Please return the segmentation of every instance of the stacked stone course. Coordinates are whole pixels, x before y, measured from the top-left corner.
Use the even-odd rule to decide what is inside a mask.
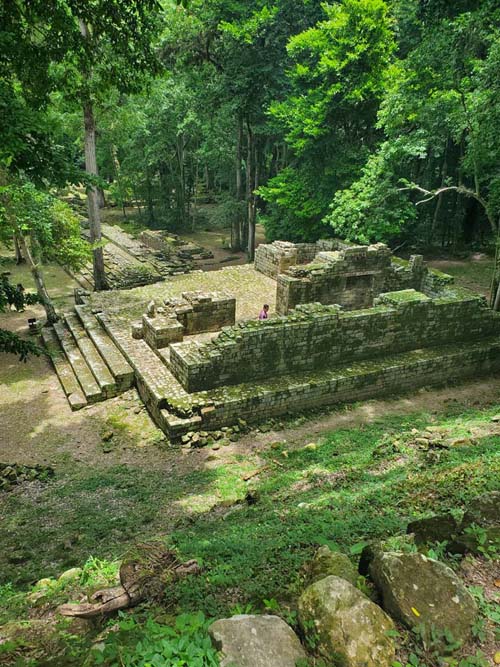
[[[234,297],[220,292],[184,292],[182,296],[183,302],[166,301],[166,307],[173,310],[178,320],[183,325],[184,335],[189,335],[206,332],[217,331],[226,326],[234,325],[235,320],[236,302]]]
[[[317,254],[313,263],[300,266],[294,266],[277,277],[277,312],[284,315],[299,304],[317,302],[324,304],[338,304],[350,309],[371,307],[375,296],[385,290],[385,275],[391,265],[391,252],[383,243],[372,246],[357,246],[331,251],[321,251]]]
[[[339,306],[323,306],[319,304],[302,306],[288,316],[264,322],[248,322],[222,332],[216,340],[206,344],[178,344],[171,347],[170,362],[172,371],[187,391],[192,392],[264,378],[274,378],[286,374],[332,367],[336,364],[462,341],[476,340],[500,333],[500,318],[486,307],[481,296],[452,296],[433,299],[413,290],[382,294],[373,308],[347,312],[342,312]]]
[[[184,336],[213,331],[219,331],[222,327],[234,325],[236,304],[234,297],[217,292],[207,293],[199,292],[183,292],[182,298],[165,300],[164,305],[157,308],[153,301],[148,308],[149,312],[145,313],[142,318],[142,324],[133,323],[132,328],[132,336],[137,339],[144,338],[153,350],[160,350],[167,347],[172,343],[182,341]]]
[[[279,274],[286,272],[290,267],[310,262],[316,257],[317,253],[323,250],[331,250],[337,247],[337,242],[333,241],[319,241],[316,243],[302,243],[298,244],[282,241],[277,241],[272,244],[260,244],[256,250],[254,266],[256,270],[276,280]]]

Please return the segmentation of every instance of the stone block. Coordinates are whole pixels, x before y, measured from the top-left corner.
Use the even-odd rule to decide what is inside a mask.
[[[144,338],[152,349],[161,349],[175,342],[183,341],[183,329],[182,325],[176,318],[158,315],[153,318],[143,314],[142,322],[143,326]]]

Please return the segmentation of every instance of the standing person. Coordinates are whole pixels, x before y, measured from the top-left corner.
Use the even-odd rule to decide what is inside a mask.
[[[269,310],[269,306],[268,304],[264,304],[262,309],[259,315],[259,320],[264,320],[268,319],[269,315],[268,314]]]

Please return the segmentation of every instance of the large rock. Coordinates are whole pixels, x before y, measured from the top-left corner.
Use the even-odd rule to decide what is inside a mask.
[[[394,628],[393,623],[383,610],[371,601],[350,583],[340,577],[330,576],[309,586],[299,599],[299,620],[306,635],[310,634],[313,626],[317,651],[329,661],[334,660],[343,667],[362,667],[366,666],[389,667],[394,659],[395,650],[392,639],[386,633]]]
[[[429,637],[433,629],[443,632],[447,630],[451,632],[455,640],[462,642],[468,638],[477,614],[477,608],[474,600],[463,584],[451,569],[444,564],[417,553],[400,553],[390,552],[377,554],[370,565],[370,575],[381,593],[385,610],[395,618],[410,628],[421,627],[425,636]]]
[[[457,533],[458,529],[457,522],[451,514],[444,514],[414,521],[407,525],[407,533],[414,534],[416,544],[423,544],[435,542],[447,542]]]
[[[460,528],[460,534],[446,547],[450,553],[463,554],[469,552],[477,554],[500,548],[500,492],[490,492],[475,498],[469,505],[464,515]]]
[[[306,567],[308,585],[313,583],[329,576],[336,576],[345,579],[355,586],[358,576],[356,569],[347,556],[339,552],[333,552],[326,546],[322,546],[317,551],[314,557]]]
[[[219,667],[296,667],[297,661],[306,659],[306,654],[293,630],[280,617],[264,615],[239,615],[216,621],[210,626],[209,630],[214,646],[223,653]]]
[[[500,527],[500,492],[491,492],[482,495],[474,499],[469,505],[464,515],[461,526],[461,532],[473,524],[486,528],[493,527]]]

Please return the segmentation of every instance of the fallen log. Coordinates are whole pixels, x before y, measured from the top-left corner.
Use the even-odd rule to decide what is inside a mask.
[[[63,604],[58,609],[60,614],[67,617],[94,618],[135,606],[144,600],[156,595],[159,590],[163,590],[166,585],[180,578],[193,574],[199,574],[201,569],[196,561],[179,562],[174,552],[162,549],[155,545],[142,545],[139,549],[142,553],[126,560],[121,564],[119,573],[120,585],[96,591],[90,597],[88,602]]]

